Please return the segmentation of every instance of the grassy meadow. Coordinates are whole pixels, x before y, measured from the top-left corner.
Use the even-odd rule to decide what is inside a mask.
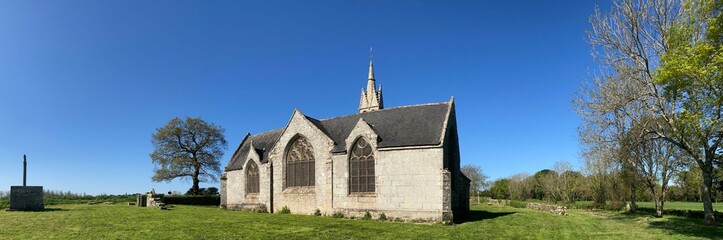
[[[51,205],[46,212],[26,212],[0,211],[0,239],[285,239],[500,239],[691,239],[702,238],[723,239],[723,227],[704,227],[702,220],[670,216],[659,219],[646,215],[621,213],[605,211],[593,212],[575,209],[570,211],[568,216],[560,216],[534,210],[492,205],[473,205],[471,215],[467,222],[450,226],[438,224],[423,224],[346,219],[288,214],[270,214],[220,210],[214,207],[184,206],[179,205],[165,211],[152,208],[143,208],[119,204],[111,205],[95,204]]]

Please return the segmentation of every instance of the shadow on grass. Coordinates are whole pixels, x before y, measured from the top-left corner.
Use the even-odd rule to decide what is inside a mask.
[[[472,222],[479,221],[501,217],[513,214],[516,212],[492,212],[477,210],[471,210],[467,216],[462,218],[457,221],[455,221],[455,223],[459,223]]]
[[[673,217],[665,219],[667,221],[660,221],[650,222],[650,228],[654,228],[669,231],[676,234],[680,234],[689,236],[705,238],[712,239],[720,239],[723,235],[723,226],[707,226],[702,219],[679,217]]]
[[[671,216],[666,216],[666,218],[649,222],[649,228],[660,229],[675,234],[684,235],[693,237],[713,239],[721,239],[723,236],[723,226],[707,226],[702,219],[689,217]],[[652,214],[636,212],[638,213],[631,213],[627,212],[614,215],[610,219],[619,220],[623,220],[634,221],[641,218],[656,219]]]
[[[9,209],[5,209],[6,211],[13,212],[44,212],[61,211],[69,211],[68,209],[56,208],[45,208],[42,210],[15,210],[11,209],[7,208]]]
[[[44,212],[59,211],[69,211],[68,209],[56,208],[46,208],[42,211]]]

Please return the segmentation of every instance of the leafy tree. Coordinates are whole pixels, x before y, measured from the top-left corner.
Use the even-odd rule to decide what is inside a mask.
[[[593,49],[593,55],[600,64],[600,72],[590,88],[583,92],[577,101],[578,111],[583,117],[584,129],[589,135],[580,136],[587,144],[602,145],[595,147],[588,146],[586,150],[609,150],[617,153],[610,158],[624,164],[620,153],[624,150],[617,142],[635,126],[644,129],[642,137],[661,139],[675,146],[688,155],[702,172],[702,198],[706,224],[716,224],[711,203],[713,175],[715,162],[721,158],[723,135],[723,83],[721,69],[723,65],[722,49],[723,21],[723,2],[718,0],[615,0],[611,11],[604,13],[597,8],[590,20],[592,27],[588,37]]]
[[[661,55],[661,65],[653,80],[664,89],[663,99],[673,108],[660,114],[665,121],[659,129],[654,129],[657,136],[677,146],[689,155],[701,169],[702,177],[702,197],[706,224],[716,224],[712,206],[714,170],[715,162],[721,160],[723,133],[723,0],[701,0],[699,1],[685,1],[683,5],[683,16],[670,28],[666,42],[670,49]]]
[[[220,159],[223,155],[223,151],[227,148],[227,143],[224,137],[224,129],[211,123],[206,122],[199,118],[192,118],[186,117],[184,121],[175,117],[164,126],[156,130],[152,137],[152,142],[154,149],[150,156],[155,166],[153,181],[170,181],[177,178],[191,178],[193,185],[189,191],[195,195],[202,193],[199,188],[199,181],[216,181],[221,173],[220,164]]]
[[[497,199],[509,199],[510,197],[509,191],[508,188],[510,180],[505,178],[501,178],[503,179],[498,179],[494,181],[491,185],[490,191],[491,193],[490,197]]]
[[[477,203],[479,203],[479,193],[487,187],[487,180],[488,176],[484,174],[482,170],[479,166],[475,165],[466,165],[461,168],[461,170],[470,180],[470,197],[474,197],[477,199]]]
[[[552,176],[557,176],[557,173],[549,169],[544,169],[537,172],[533,175],[534,183],[531,190],[530,194],[531,198],[542,200],[545,198],[548,198],[548,200],[555,200],[555,197],[553,196],[554,192],[550,191],[551,185],[555,183],[548,180],[555,177]]]

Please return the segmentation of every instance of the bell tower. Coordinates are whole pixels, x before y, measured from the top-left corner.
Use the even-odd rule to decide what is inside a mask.
[[[383,109],[382,88],[381,83],[379,86],[378,92],[375,86],[376,84],[374,74],[373,64],[372,59],[372,51],[370,47],[370,59],[368,76],[366,90],[364,89],[361,90],[361,94],[359,108],[360,113],[378,110]]]

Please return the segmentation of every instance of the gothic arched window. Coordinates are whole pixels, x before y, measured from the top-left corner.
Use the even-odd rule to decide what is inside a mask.
[[[363,138],[359,138],[352,146],[352,148],[349,162],[350,190],[351,193],[360,192],[375,192],[375,163],[374,154],[371,146]]]
[[[312,146],[305,137],[299,137],[291,143],[286,154],[286,187],[305,186],[315,186],[315,161]]]
[[[259,193],[260,189],[259,176],[259,171],[258,167],[254,161],[253,160],[249,160],[249,162],[246,168],[246,192],[247,194],[252,193]]]

